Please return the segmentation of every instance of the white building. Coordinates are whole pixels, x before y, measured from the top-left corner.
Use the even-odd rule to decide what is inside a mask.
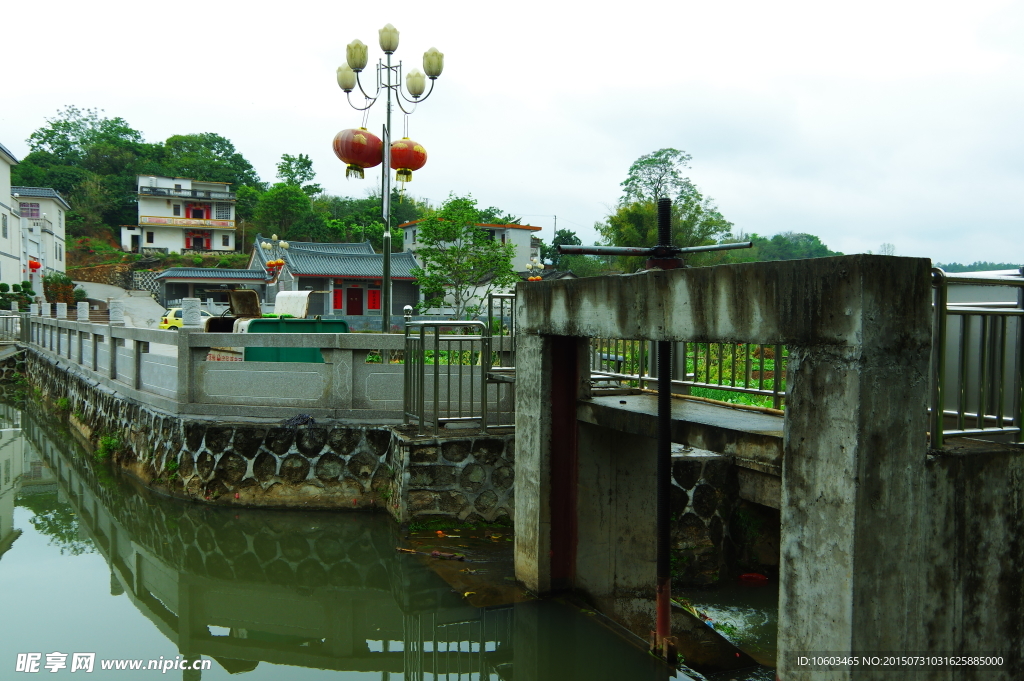
[[[515,247],[515,255],[512,261],[513,269],[517,271],[525,270],[525,266],[532,258],[540,256],[540,241],[533,236],[534,232],[538,232],[543,228],[529,225],[509,224],[478,224],[475,226],[487,230],[493,239],[503,244],[512,243]],[[415,255],[418,243],[417,239],[419,220],[401,224],[399,228],[404,230],[403,243],[405,250],[411,252]]]
[[[58,192],[50,188],[10,186],[11,167],[19,161],[0,143],[0,282],[13,285],[29,279],[38,294],[42,295],[41,277],[50,272],[66,272],[65,239],[65,222],[69,204]],[[42,265],[33,273],[28,264],[33,260]]]
[[[189,179],[146,175],[139,175],[138,180],[138,224],[134,226],[123,226],[121,234],[122,248],[128,252],[189,253],[200,253],[235,250],[235,193],[231,192],[229,183],[207,182]]]

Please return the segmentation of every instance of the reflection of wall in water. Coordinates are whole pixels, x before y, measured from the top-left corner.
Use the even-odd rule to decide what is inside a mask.
[[[298,513],[200,507],[119,485],[99,485],[93,467],[64,449],[69,443],[52,441],[30,416],[24,429],[56,476],[59,489],[78,514],[81,526],[111,566],[111,594],[124,593],[185,656],[209,655],[233,672],[253,669],[260,661],[337,670],[403,672],[435,667],[438,673],[488,673],[510,660],[511,609],[479,610],[468,606],[443,582],[408,556],[396,554],[397,529],[385,516]]]

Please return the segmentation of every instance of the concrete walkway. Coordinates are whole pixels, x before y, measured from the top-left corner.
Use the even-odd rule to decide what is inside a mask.
[[[143,295],[140,291],[130,292],[119,287],[89,282],[74,281],[75,285],[84,288],[88,297],[93,299],[102,300],[111,299],[120,300],[124,303],[125,321],[127,326],[150,328],[156,328],[165,309],[156,302],[149,294]]]

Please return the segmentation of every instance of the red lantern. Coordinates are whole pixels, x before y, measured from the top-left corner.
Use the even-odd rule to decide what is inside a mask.
[[[35,260],[29,260],[28,264],[31,271],[34,272],[41,268],[41,263]]]
[[[425,164],[428,157],[424,147],[418,143],[408,138],[404,138],[391,144],[391,168],[397,170],[397,181],[402,182],[412,181],[412,171],[421,169]]]
[[[375,167],[383,161],[382,149],[383,143],[379,138],[363,128],[343,130],[336,135],[333,142],[334,151],[338,158],[347,164],[346,177],[355,175],[362,179],[364,178],[364,169]]]

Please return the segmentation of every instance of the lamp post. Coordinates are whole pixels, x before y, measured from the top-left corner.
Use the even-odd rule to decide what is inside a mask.
[[[379,31],[379,46],[385,54],[384,60],[378,60],[376,72],[376,89],[372,96],[368,94],[360,79],[360,74],[366,67],[368,59],[368,47],[358,39],[351,42],[346,49],[346,63],[337,69],[337,80],[350,105],[358,111],[368,111],[384,93],[386,104],[386,121],[383,127],[382,144],[383,158],[382,181],[382,215],[384,223],[382,289],[382,333],[389,333],[392,300],[391,263],[391,118],[394,103],[406,116],[414,112],[416,104],[425,100],[432,92],[436,80],[443,70],[443,53],[432,47],[423,54],[423,71],[413,68],[406,76],[406,88],[408,96],[401,90],[402,62],[392,65],[392,56],[399,46],[399,31],[389,23]],[[352,102],[351,93],[357,87],[364,98],[364,106],[358,106]],[[430,79],[430,89],[426,92],[426,79]],[[411,106],[407,111],[403,101]]]
[[[265,280],[266,285],[276,285],[278,276],[282,270],[284,263],[284,256],[289,247],[288,241],[278,240],[277,234],[273,234],[270,240],[265,240],[260,243],[260,247],[264,251],[266,264],[267,279]]]
[[[537,257],[533,257],[525,266],[527,273],[530,274],[534,270],[538,271],[536,275],[528,276],[528,280],[531,281],[541,280],[540,272],[545,268],[545,265],[539,261]]]

